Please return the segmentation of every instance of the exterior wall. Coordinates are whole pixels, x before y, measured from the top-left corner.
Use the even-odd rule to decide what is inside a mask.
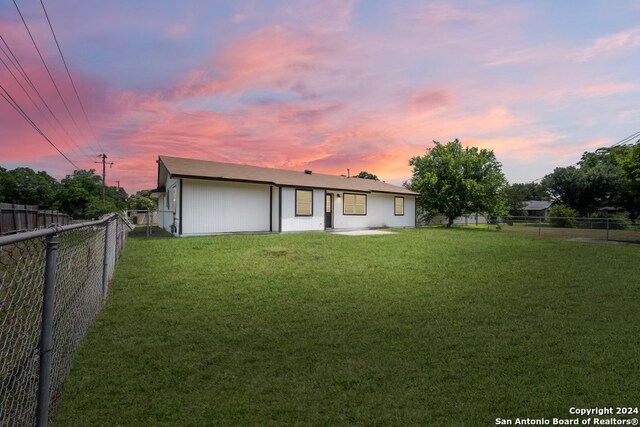
[[[485,215],[480,214],[469,214],[471,215],[461,216],[454,219],[454,225],[478,225],[487,223]],[[442,215],[437,215],[429,219],[425,225],[444,225],[448,224],[448,218]]]
[[[158,200],[158,226],[171,233],[174,222],[174,215],[175,217],[175,230],[174,235],[177,235],[179,230],[179,217],[180,189],[180,180],[178,179],[167,176],[167,179],[165,183],[166,191],[165,196],[160,197]],[[172,204],[168,209],[167,204],[167,200],[172,198],[171,192],[173,187],[177,189],[176,198],[176,203],[175,208]]]
[[[171,232],[175,222],[174,235],[181,235],[185,236],[240,232],[260,232],[323,231],[325,227],[325,193],[333,193],[333,229],[388,227],[415,227],[415,197],[404,195],[404,216],[394,216],[394,194],[367,193],[367,215],[343,215],[343,192],[313,189],[313,216],[295,216],[295,188],[248,183],[192,179],[176,179],[169,176],[166,181],[166,194],[158,199],[159,215],[158,222],[160,227]],[[172,202],[167,209],[167,199],[172,197],[172,188],[176,188],[176,201],[175,208]],[[184,203],[181,217],[180,203]],[[282,193],[282,201],[278,200]]]
[[[325,190],[313,189],[313,216],[295,216],[295,188],[283,187],[282,190],[282,232],[293,231],[320,231],[324,230],[324,200]]]
[[[271,206],[269,186],[260,184],[184,179],[182,201],[184,203],[183,210],[182,236],[235,232],[270,232],[270,212]]]
[[[394,215],[394,197],[397,196],[392,194],[372,193],[367,194],[367,215],[343,215],[343,208],[344,192],[333,192],[334,196],[334,211],[333,215],[334,229],[363,228],[386,227],[396,227],[398,228],[415,226],[415,196],[404,195],[404,215],[400,216]],[[340,198],[336,198],[339,193]]]
[[[279,187],[271,186],[272,196],[271,217],[272,219],[271,230],[275,232],[281,231],[279,229],[279,214],[280,210],[279,201]]]

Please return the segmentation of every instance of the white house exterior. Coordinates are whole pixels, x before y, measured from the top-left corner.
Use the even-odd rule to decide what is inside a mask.
[[[187,236],[249,232],[288,232],[389,227],[415,227],[416,193],[401,187],[379,181],[294,171],[164,156],[158,158],[158,187],[152,195],[158,199],[159,217],[159,226],[177,236]]]

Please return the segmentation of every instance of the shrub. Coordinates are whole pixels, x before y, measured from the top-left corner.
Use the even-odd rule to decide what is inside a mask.
[[[550,217],[550,222],[552,226],[557,227],[562,227],[571,228],[576,226],[575,218],[579,215],[577,211],[564,205],[560,204],[555,204],[557,205],[552,206],[549,213]]]

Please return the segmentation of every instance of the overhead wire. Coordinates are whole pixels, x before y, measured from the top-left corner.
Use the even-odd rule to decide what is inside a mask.
[[[625,145],[631,141],[635,138],[639,138],[639,140],[634,143],[636,143],[640,142],[640,130],[624,138],[609,146],[609,148],[611,148],[616,147],[621,145]],[[531,181],[532,182],[536,182],[541,180],[545,177],[541,177]]]
[[[0,46],[0,51],[2,51],[23,78],[38,97],[60,128],[75,146],[82,154],[82,156],[89,157],[93,157],[88,153],[75,141],[75,139],[68,131],[51,108],[33,82],[17,57],[7,42],[0,33],[0,39],[9,53],[6,52],[2,46]]]
[[[19,7],[16,2],[16,0],[12,0],[27,32],[50,79],[62,103],[66,110],[74,125],[78,131],[82,138],[86,138],[82,131],[79,127],[64,98],[58,86],[55,81],[51,72],[45,61],[35,40],[23,15]]]
[[[636,138],[640,138],[640,131],[638,131],[633,134],[628,136],[617,142],[612,145],[611,146],[611,147],[615,147],[621,145],[625,145],[633,139]]]
[[[52,124],[51,119],[44,113],[40,107],[35,101],[14,73],[1,56],[0,57],[0,62],[6,67],[10,74],[25,94],[30,101],[38,111],[40,114],[47,122],[51,126]],[[74,151],[73,147],[67,143],[67,147],[71,149],[72,152],[77,155],[77,151]]]
[[[83,115],[91,132],[95,137],[95,132],[87,114],[83,103],[81,99],[74,81],[72,77],[68,66],[59,43],[55,32],[47,11],[45,6],[43,0],[40,0],[41,5],[53,36],[54,40],[63,63],[68,77],[79,104],[83,113]],[[101,150],[101,151],[105,151],[101,144],[99,140],[96,140]]]
[[[20,106],[4,87],[0,83],[0,89],[5,93],[0,93],[0,97],[1,96],[34,128],[58,153],[68,162],[77,169],[81,169],[55,145]]]

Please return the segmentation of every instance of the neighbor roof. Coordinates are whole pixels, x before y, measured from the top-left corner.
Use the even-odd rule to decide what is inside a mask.
[[[270,184],[278,186],[319,188],[335,190],[365,192],[376,192],[397,194],[416,195],[420,194],[405,188],[380,181],[314,173],[310,174],[296,171],[210,161],[164,156],[160,156],[159,161],[173,177],[251,182]]]
[[[523,210],[532,210],[530,211],[543,210],[548,209],[552,204],[552,202],[548,201],[530,200],[526,201]]]

